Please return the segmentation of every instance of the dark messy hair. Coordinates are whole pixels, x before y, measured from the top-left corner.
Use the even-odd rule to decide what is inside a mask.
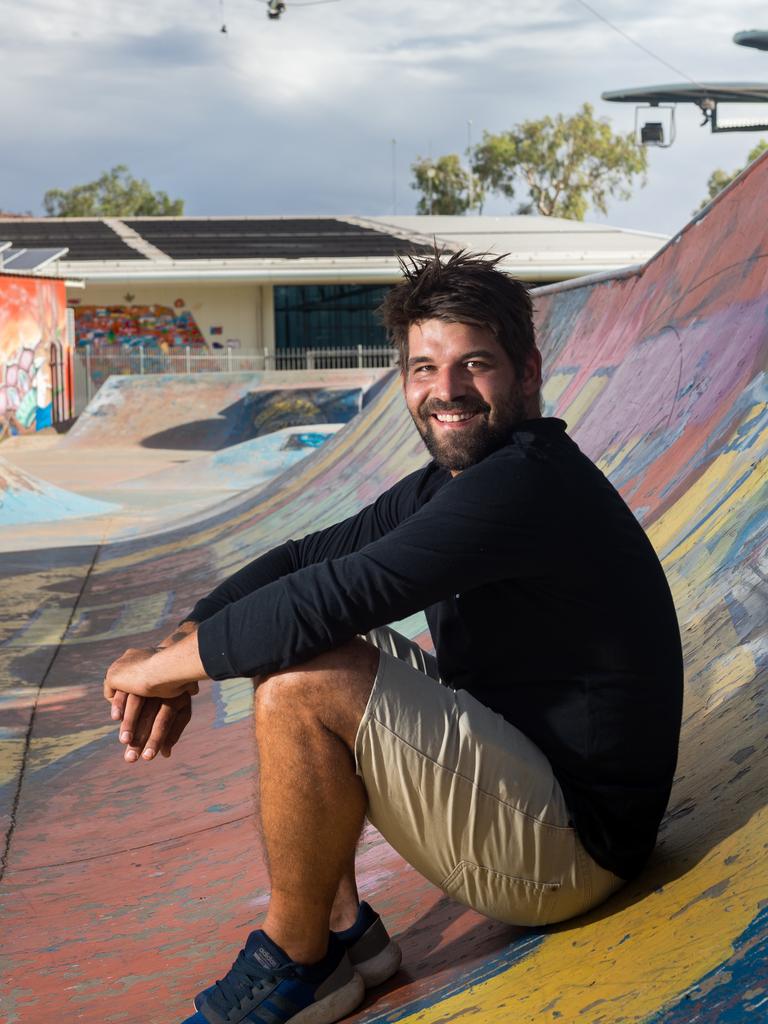
[[[408,331],[411,325],[430,319],[487,327],[510,357],[516,373],[522,373],[526,358],[535,347],[532,300],[525,285],[496,268],[503,256],[478,255],[462,250],[446,258],[436,247],[434,252],[427,256],[400,256],[399,261],[405,279],[390,290],[379,309],[379,314],[399,354],[401,367],[405,366],[408,353]]]

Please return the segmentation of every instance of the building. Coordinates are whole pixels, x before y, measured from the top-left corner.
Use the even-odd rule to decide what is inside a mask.
[[[8,238],[14,249],[41,247],[61,253],[52,263],[60,275],[84,280],[84,290],[69,290],[69,305],[74,309],[77,345],[101,349],[122,345],[172,348],[229,349],[243,355],[295,348],[339,348],[382,345],[386,339],[374,312],[388,287],[399,278],[398,255],[429,252],[434,247],[506,254],[501,268],[532,284],[542,284],[643,263],[667,241],[667,237],[554,218],[467,216],[299,217],[0,218],[0,239]]]

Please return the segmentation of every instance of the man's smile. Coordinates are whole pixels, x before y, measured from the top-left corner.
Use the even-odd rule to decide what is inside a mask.
[[[432,418],[436,420],[441,426],[454,427],[462,426],[475,418],[480,412],[464,412],[460,413],[436,413],[432,414]]]

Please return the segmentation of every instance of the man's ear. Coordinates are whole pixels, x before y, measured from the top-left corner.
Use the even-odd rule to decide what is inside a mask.
[[[542,380],[541,371],[542,361],[541,354],[537,347],[534,347],[526,356],[523,373],[519,382],[525,396],[532,396],[537,394],[541,387]]]

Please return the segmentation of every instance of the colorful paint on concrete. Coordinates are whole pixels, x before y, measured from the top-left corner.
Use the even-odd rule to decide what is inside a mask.
[[[47,522],[65,519],[77,519],[88,516],[102,515],[117,511],[119,506],[113,503],[97,500],[62,489],[28,474],[0,458],[0,527],[6,527],[24,524]]]
[[[491,922],[450,902],[407,867],[372,830],[365,834],[359,860],[362,892],[381,910],[404,949],[404,969],[351,1020],[359,1022],[586,1022],[590,1024],[732,1024],[765,1019],[768,993],[765,850],[768,843],[766,736],[768,517],[768,223],[764,216],[768,157],[757,163],[640,272],[592,283],[543,290],[537,297],[539,335],[548,373],[547,409],[568,419],[575,438],[622,488],[662,556],[678,605],[686,653],[686,707],[679,769],[657,852],[643,875],[593,913],[553,929],[514,929]],[[253,760],[248,721],[249,693],[244,680],[208,685],[197,701],[195,717],[171,762],[124,766],[99,690],[105,665],[128,645],[147,645],[166,632],[213,583],[281,540],[336,521],[369,501],[426,458],[393,382],[332,441],[277,484],[212,511],[185,528],[125,543],[4,556],[2,679],[7,710],[1,767],[7,830],[4,888],[6,969],[5,1017],[13,1024],[65,1016],[85,1022],[135,1020],[158,1024],[184,1018],[192,995],[231,957],[266,905],[268,882],[253,823]]]
[[[302,373],[278,371],[111,377],[95,396],[66,438],[65,447],[93,447],[137,445],[146,448],[213,451],[285,428],[320,423],[343,423],[353,419],[385,373],[380,370],[351,370]]]
[[[256,489],[295,466],[326,443],[344,424],[320,424],[309,430],[294,426],[280,429],[201,456],[186,463],[127,481],[115,489],[115,497],[125,496],[126,491],[144,490],[154,485],[161,491],[188,491],[211,490],[222,496],[225,491],[237,492]]]
[[[71,384],[69,373],[70,353],[66,337],[66,303],[64,282],[50,279],[40,279],[0,274],[0,437],[39,430],[53,425],[55,411],[69,407]]]

